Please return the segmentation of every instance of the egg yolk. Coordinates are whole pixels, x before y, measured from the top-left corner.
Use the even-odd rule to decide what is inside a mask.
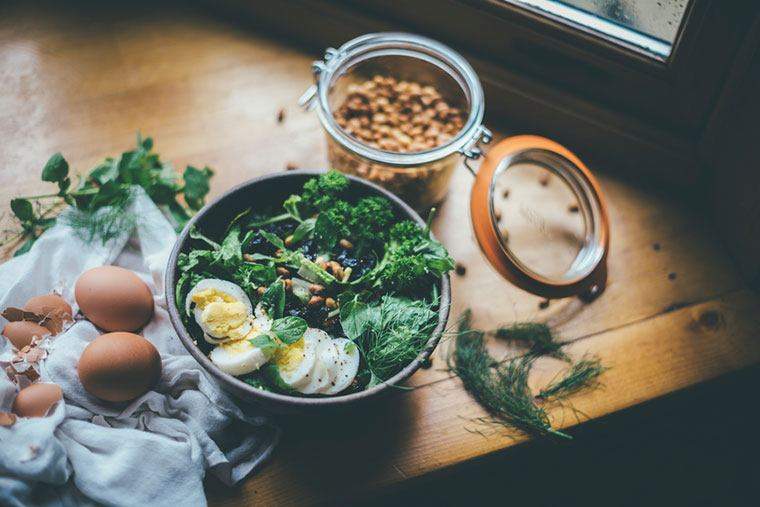
[[[227,336],[233,339],[240,339],[244,337],[249,329],[244,325],[250,320],[250,316],[245,305],[228,294],[214,289],[207,289],[198,292],[192,296],[192,300],[201,310],[201,320],[215,336]]]
[[[288,346],[279,348],[275,354],[274,362],[281,369],[287,372],[294,370],[304,358],[304,350],[305,346],[304,339],[302,338]]]
[[[224,342],[219,345],[221,347],[232,354],[238,354],[243,353],[253,348],[253,346],[249,340],[234,340],[232,341]]]

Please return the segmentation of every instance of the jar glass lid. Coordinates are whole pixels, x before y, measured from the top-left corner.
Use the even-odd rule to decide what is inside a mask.
[[[606,282],[606,259],[609,246],[609,228],[607,212],[598,182],[579,158],[562,146],[548,139],[536,136],[515,136],[506,139],[491,148],[480,167],[471,193],[471,213],[476,237],[489,262],[507,279],[527,291],[549,298],[575,296],[595,297],[603,290]]]

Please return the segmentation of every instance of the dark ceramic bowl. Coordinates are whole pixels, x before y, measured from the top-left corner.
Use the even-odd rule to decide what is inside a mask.
[[[254,179],[235,187],[207,205],[191,219],[179,236],[171,254],[167,268],[165,282],[167,303],[172,323],[185,347],[202,366],[218,380],[222,387],[244,401],[282,412],[289,412],[312,408],[345,406],[352,403],[377,397],[383,393],[396,390],[393,386],[409,378],[431,354],[439,341],[448,319],[450,300],[450,283],[448,275],[441,277],[439,284],[441,302],[439,310],[438,322],[423,352],[412,362],[386,382],[360,392],[329,397],[298,397],[257,389],[238,379],[218,369],[196,345],[183,323],[175,302],[175,285],[178,279],[177,262],[179,253],[188,251],[190,244],[189,231],[194,225],[213,239],[218,239],[232,219],[241,212],[251,207],[260,209],[278,205],[291,194],[299,192],[304,182],[310,178],[319,175],[320,171],[294,171],[269,175]],[[394,195],[376,185],[352,176],[347,177],[352,181],[349,190],[353,197],[380,195],[390,200],[398,216],[403,219],[411,219],[424,226],[424,222],[416,212]]]

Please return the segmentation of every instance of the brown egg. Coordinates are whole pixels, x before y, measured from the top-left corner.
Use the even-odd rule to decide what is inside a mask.
[[[105,331],[136,331],[147,323],[153,315],[154,305],[152,294],[147,285],[134,273],[124,268],[113,266],[103,266],[88,270],[80,276],[75,285],[75,298],[85,316],[94,324]]]
[[[16,414],[21,417],[44,417],[52,406],[58,401],[62,399],[62,390],[58,385],[51,383],[35,383],[21,390],[18,394],[14,402],[12,410]]]
[[[25,304],[23,309],[40,315],[58,315],[65,320],[72,320],[72,308],[61,296],[52,293],[45,295],[37,296],[30,299]]]
[[[30,345],[34,336],[42,337],[51,334],[48,329],[34,322],[22,321],[10,322],[3,328],[2,335],[6,337],[17,349],[21,349],[26,346]]]
[[[159,380],[161,373],[161,360],[158,351],[148,340],[136,334],[124,332],[114,332],[99,336],[86,347],[78,363],[78,375],[83,386],[91,394],[106,401],[119,402],[131,400],[140,396],[152,388]]]

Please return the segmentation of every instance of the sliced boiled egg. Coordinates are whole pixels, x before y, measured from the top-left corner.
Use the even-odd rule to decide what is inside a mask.
[[[299,391],[311,382],[311,377],[312,371],[315,365],[317,348],[321,339],[320,330],[311,328],[308,328],[303,337],[291,344],[278,349],[274,356],[274,362],[277,367],[280,377],[286,385],[295,390]]]
[[[346,389],[354,379],[358,371],[360,360],[360,356],[357,346],[351,341],[345,338],[339,338],[331,341],[339,355],[336,367],[336,378],[331,384],[321,391],[321,394],[332,395],[337,394]]]
[[[236,376],[244,375],[257,370],[269,360],[269,359],[262,349],[251,344],[248,339],[237,340],[224,342],[216,346],[209,354],[211,361],[223,371],[229,374]]]
[[[335,382],[338,373],[337,368],[340,356],[331,338],[326,332],[319,330],[315,330],[321,334],[319,343],[317,347],[315,364],[310,376],[311,378],[308,384],[299,390],[304,394],[316,394],[331,386]]]
[[[209,342],[215,344],[225,340],[238,340],[247,336],[252,330],[254,318],[252,305],[248,297],[241,287],[229,281],[218,279],[204,279],[194,286],[186,298],[186,311],[189,315],[194,304],[193,314],[196,321],[203,331],[205,339]]]

